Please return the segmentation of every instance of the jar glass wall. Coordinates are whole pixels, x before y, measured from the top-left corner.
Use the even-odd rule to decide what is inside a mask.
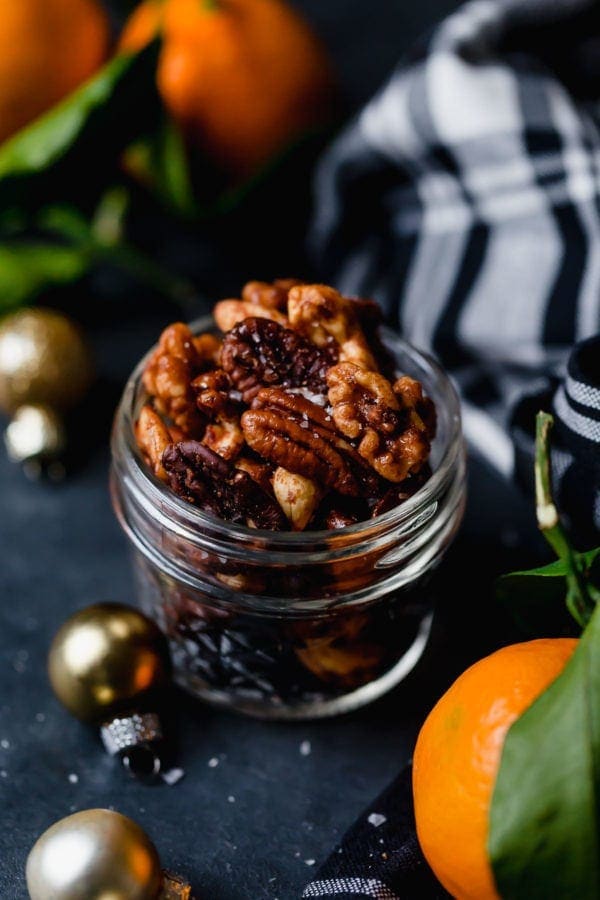
[[[432,448],[430,480],[401,505],[373,519],[335,531],[265,532],[226,522],[183,501],[149,472],[134,441],[133,426],[146,397],[141,383],[143,360],[127,384],[114,424],[111,484],[115,511],[132,544],[140,605],[162,627],[170,642],[177,681],[203,699],[255,715],[277,718],[313,717],[346,711],[373,700],[399,682],[413,668],[425,646],[431,621],[432,603],[427,583],[449,547],[462,518],[465,496],[465,464],[458,400],[452,384],[439,366],[384,328],[383,341],[396,360],[398,371],[418,379],[437,406],[438,432]],[[209,319],[191,326],[198,333],[213,327]]]

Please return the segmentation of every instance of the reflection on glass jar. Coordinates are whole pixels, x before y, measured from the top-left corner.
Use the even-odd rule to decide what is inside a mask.
[[[465,497],[465,467],[458,399],[445,373],[429,358],[384,329],[384,343],[396,359],[398,370],[419,380],[438,408],[438,430],[431,455],[432,475],[408,500],[372,519],[333,531],[267,532],[225,522],[184,502],[148,472],[135,443],[132,429],[145,398],[141,382],[142,362],[127,385],[116,417],[113,435],[112,493],[115,510],[133,545],[140,604],[161,626],[169,638],[178,681],[196,695],[213,702],[263,717],[296,718],[336,714],[369,702],[399,682],[413,667],[425,648],[431,621],[432,603],[428,588],[429,577],[442,559],[461,522]],[[205,332],[211,322],[204,320],[194,328]]]

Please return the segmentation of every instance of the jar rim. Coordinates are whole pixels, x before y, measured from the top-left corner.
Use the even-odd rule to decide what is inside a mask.
[[[458,459],[462,454],[463,448],[459,397],[449,376],[433,357],[406,341],[390,328],[384,325],[380,330],[385,344],[392,343],[396,352],[404,354],[428,375],[428,391],[433,384],[444,397],[446,418],[449,426],[438,464],[428,480],[409,499],[380,515],[340,529],[305,530],[300,532],[286,531],[279,532],[253,528],[228,521],[188,503],[157,478],[149,469],[142,457],[135,439],[134,426],[140,408],[139,389],[143,371],[156,346],[151,347],[137,365],[128,380],[115,415],[112,442],[114,459],[125,449],[128,459],[128,475],[150,504],[155,505],[168,515],[170,509],[187,532],[211,533],[231,540],[254,545],[265,542],[272,550],[300,549],[306,545],[327,545],[332,548],[336,543],[362,539],[393,529],[414,517],[441,492],[453,474]],[[205,316],[191,322],[189,326],[194,334],[216,329],[212,316]]]

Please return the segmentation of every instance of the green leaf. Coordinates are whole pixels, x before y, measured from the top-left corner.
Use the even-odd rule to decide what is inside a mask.
[[[126,155],[127,163],[133,175],[177,213],[187,217],[192,216],[196,211],[196,204],[194,198],[194,188],[191,181],[188,156],[180,130],[170,117],[163,115],[159,126],[150,134],[143,137],[128,149]]]
[[[28,242],[29,243],[0,244],[0,315],[32,300],[48,287],[70,284],[83,276],[89,268],[90,260],[87,254],[81,249],[40,243]]]
[[[115,167],[119,153],[156,115],[157,101],[153,73],[156,62],[156,44],[136,54],[123,54],[114,58],[75,92],[0,146],[0,207],[30,205],[42,198],[47,201],[49,189],[56,196],[64,197],[66,192],[77,195],[82,187],[96,195],[101,187],[101,172]]]
[[[505,900],[547,900],[551,898],[576,898],[580,900],[597,900],[600,893],[600,607],[596,606],[575,653],[559,677],[512,726],[506,738],[492,800],[488,848],[499,892]]]
[[[496,584],[496,592],[499,602],[509,609],[517,623],[525,632],[540,633],[540,626],[546,635],[562,632],[569,619],[565,612],[565,600],[567,596],[567,563],[560,559],[545,566],[529,570],[512,572],[499,578]],[[595,562],[600,562],[600,547],[583,553],[574,553],[585,574],[589,574]]]

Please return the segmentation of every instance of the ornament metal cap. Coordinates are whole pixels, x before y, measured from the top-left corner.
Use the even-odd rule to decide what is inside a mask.
[[[109,722],[101,725],[100,732],[104,747],[111,756],[119,756],[126,767],[131,773],[142,780],[156,778],[161,772],[161,759],[157,752],[156,744],[163,740],[161,723],[157,713],[136,713],[130,715],[116,718]]]

